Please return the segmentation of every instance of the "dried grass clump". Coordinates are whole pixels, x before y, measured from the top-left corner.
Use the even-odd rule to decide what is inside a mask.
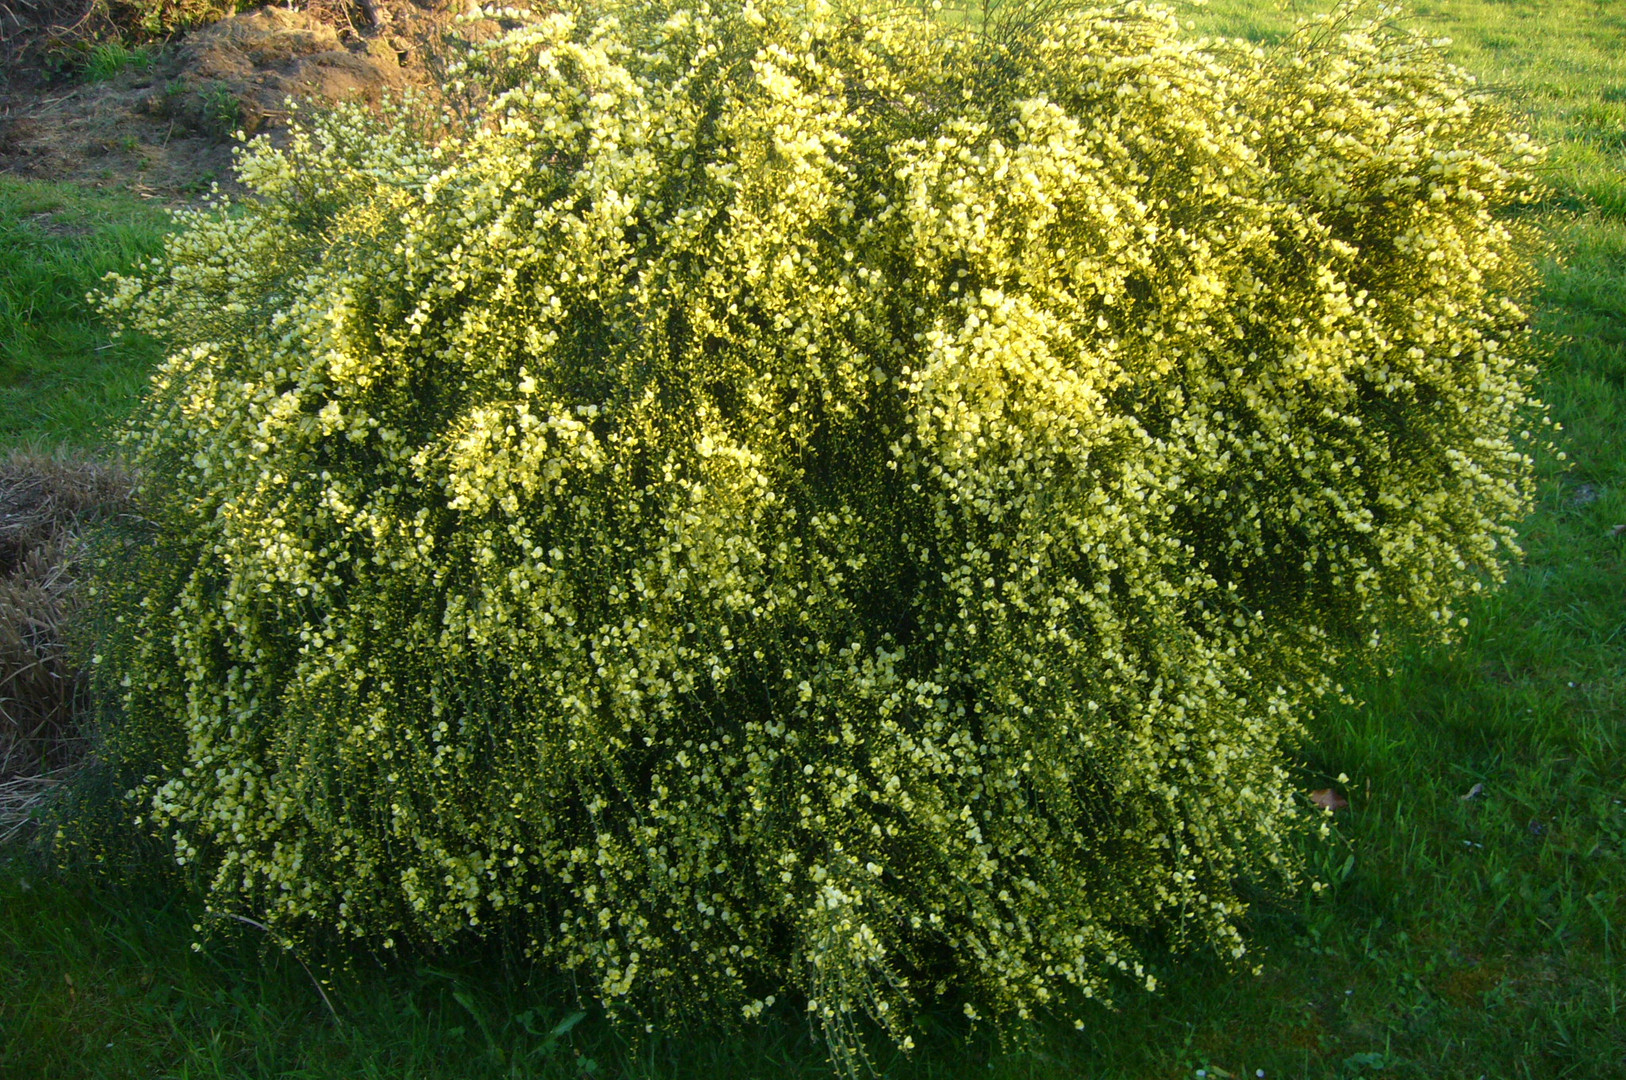
[[[75,574],[85,546],[81,538],[84,528],[125,509],[133,487],[128,474],[117,464],[71,456],[15,452],[0,463],[0,839],[9,839],[25,826],[31,814],[60,779],[82,758],[84,745],[78,722],[87,689],[86,673],[68,645],[66,628],[84,601]]]

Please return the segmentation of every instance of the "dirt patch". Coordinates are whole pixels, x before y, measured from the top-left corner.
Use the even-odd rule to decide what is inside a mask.
[[[1442,978],[1438,987],[1440,995],[1460,1006],[1481,1007],[1484,1003],[1484,996],[1502,984],[1507,977],[1505,965],[1498,962],[1484,963],[1473,957],[1466,966],[1451,971]]]
[[[289,99],[323,104],[354,100],[371,106],[407,88],[432,89],[445,30],[467,0],[426,0],[427,6],[405,0],[366,0],[365,7],[351,8],[311,5],[300,11],[272,5],[225,19],[166,44],[145,47],[107,77],[91,82],[85,68],[63,72],[60,56],[43,48],[12,47],[0,83],[0,174],[126,189],[170,201],[185,201],[207,193],[214,184],[231,191],[233,133],[266,134],[276,141],[289,122]]]
[[[63,216],[52,212],[40,212],[27,215],[27,220],[32,228],[40,234],[55,237],[81,237],[90,235],[93,230],[87,225],[63,220]]]
[[[149,101],[154,93],[164,93],[159,78],[126,76],[92,87],[76,88],[48,97],[0,92],[0,173],[39,180],[70,181],[97,187],[126,187],[136,192],[181,199],[206,193],[213,182],[229,178],[231,148],[223,133],[198,131],[182,116],[152,111]]]
[[[286,121],[288,99],[331,103],[353,100],[375,105],[388,93],[424,79],[408,66],[416,47],[398,34],[383,33],[345,43],[337,29],[304,13],[276,7],[269,7],[227,19],[189,35],[179,50],[180,65],[193,102],[190,107],[206,123],[212,122],[253,134]],[[156,97],[153,102],[161,112],[172,107]]]

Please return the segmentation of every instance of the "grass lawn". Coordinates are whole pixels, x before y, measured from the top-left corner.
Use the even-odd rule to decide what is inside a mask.
[[[1006,1043],[948,1017],[924,1017],[914,1056],[877,1061],[893,1077],[1372,1077],[1625,1077],[1626,786],[1622,750],[1626,703],[1626,534],[1626,419],[1626,11],[1594,0],[1438,0],[1413,9],[1415,23],[1454,40],[1453,56],[1528,112],[1533,129],[1553,146],[1550,199],[1538,210],[1554,244],[1537,321],[1551,352],[1544,391],[1562,425],[1568,463],[1544,462],[1539,508],[1523,533],[1528,557],[1501,592],[1476,606],[1468,642],[1454,650],[1404,655],[1392,676],[1360,683],[1364,706],[1324,710],[1302,767],[1305,787],[1326,787],[1340,771],[1351,777],[1336,839],[1309,854],[1333,888],[1293,905],[1256,908],[1251,933],[1264,954],[1262,975],[1232,975],[1210,959],[1154,957],[1161,992],[1123,1000],[1082,1032],[1041,1027]],[[515,968],[502,956],[421,958],[383,969],[364,956],[323,976],[337,1022],[300,963],[246,927],[198,940],[184,902],[158,885],[42,874],[16,852],[0,852],[0,1077],[56,1077],[828,1077],[830,1067],[804,1019],[787,1012],[740,1033],[665,1029],[631,1045],[554,975]],[[139,205],[0,181],[0,442],[92,443],[128,404],[147,355],[108,342],[78,298],[102,271],[149,248],[162,224]],[[1198,13],[1203,29],[1266,38],[1291,25],[1293,9],[1263,0],[1216,0]]]
[[[128,412],[138,398],[156,353],[142,342],[112,342],[109,331],[91,312],[84,296],[109,271],[128,267],[134,260],[157,253],[169,220],[160,207],[138,199],[83,192],[69,186],[0,179],[0,446],[81,446],[105,440],[111,420]]]

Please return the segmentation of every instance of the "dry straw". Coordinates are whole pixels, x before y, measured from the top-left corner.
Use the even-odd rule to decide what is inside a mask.
[[[80,658],[69,647],[68,627],[84,600],[77,573],[84,550],[83,529],[127,508],[132,486],[128,473],[119,465],[65,453],[13,452],[0,463],[0,842],[23,831],[35,810],[84,755],[84,741],[78,720],[86,699],[87,679]]]

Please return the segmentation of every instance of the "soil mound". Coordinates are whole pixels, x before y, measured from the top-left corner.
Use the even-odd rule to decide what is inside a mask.
[[[335,28],[301,12],[279,7],[267,7],[221,20],[189,35],[179,50],[182,76],[215,109],[228,112],[234,103],[239,127],[250,135],[285,118],[288,98],[328,103],[357,99],[374,105],[385,92],[402,88],[411,80],[401,65],[414,51],[410,43],[391,34],[356,40],[348,48]]]
[[[123,187],[172,202],[205,195],[214,183],[231,190],[231,136],[238,131],[277,137],[287,123],[290,99],[319,105],[351,100],[374,106],[386,95],[410,87],[432,91],[437,82],[432,73],[453,14],[464,9],[460,0],[365,0],[350,18],[351,8],[313,3],[298,11],[271,5],[220,20],[168,44],[142,46],[124,67],[101,79],[63,68],[60,55],[12,44],[0,72],[0,174]]]

